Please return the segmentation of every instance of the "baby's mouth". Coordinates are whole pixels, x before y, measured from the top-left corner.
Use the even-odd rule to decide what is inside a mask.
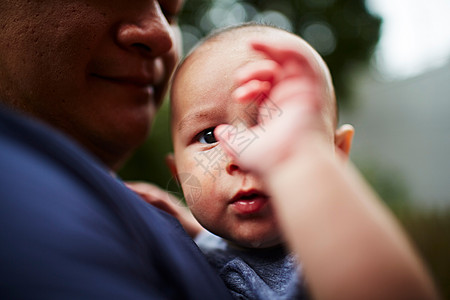
[[[260,212],[264,208],[268,201],[269,197],[265,194],[259,191],[255,190],[250,190],[248,191],[240,191],[231,199],[230,204],[233,209],[239,214],[245,215],[254,214]]]

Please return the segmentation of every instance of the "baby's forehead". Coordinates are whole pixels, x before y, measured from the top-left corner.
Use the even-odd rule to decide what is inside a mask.
[[[208,39],[195,48],[185,59],[177,72],[175,73],[174,78],[189,73],[189,77],[198,75],[199,68],[204,68],[209,67],[213,68],[221,66],[222,70],[217,69],[218,72],[232,71],[232,67],[239,67],[249,62],[260,60],[266,58],[261,54],[252,50],[249,45],[249,41],[253,39],[269,39],[274,42],[280,41],[288,39],[297,41],[300,47],[302,39],[290,33],[274,28],[255,28],[251,27],[236,29],[228,32],[224,32],[214,37]]]
[[[271,41],[271,43],[278,43],[282,44],[286,42],[291,45],[298,45],[298,50],[314,61],[317,58],[313,54],[313,49],[300,37],[284,30],[272,27],[255,25],[256,26],[247,26],[234,28],[228,31],[226,30],[206,39],[202,42],[187,56],[182,64],[180,69],[186,70],[199,65],[205,66],[207,62],[213,62],[219,60],[225,61],[233,65],[237,63],[242,65],[248,62],[264,59],[266,57],[250,48],[250,41],[254,40]]]
[[[232,75],[236,69],[250,62],[264,59],[264,55],[251,50],[246,40],[242,38],[228,40],[228,38],[215,41],[207,41],[200,46],[186,58],[175,74],[173,79],[174,85],[179,86],[180,82],[184,86],[194,84],[208,84],[208,80],[212,80],[217,77],[215,75],[220,74],[219,80],[226,84],[225,80],[233,81]],[[204,78],[207,74],[212,75]],[[197,81],[200,77],[202,81]]]
[[[245,27],[223,32],[206,40],[196,48],[196,50],[191,54],[196,54],[214,55],[213,51],[217,53],[217,49],[227,49],[229,53],[234,51],[237,52],[239,51],[248,54],[255,54],[255,51],[251,51],[249,45],[249,41],[254,40],[269,40],[275,43],[288,40],[290,43],[294,42],[300,45],[304,41],[299,37],[286,31],[280,29],[269,27],[258,27]],[[261,57],[261,55],[253,55],[256,57]]]

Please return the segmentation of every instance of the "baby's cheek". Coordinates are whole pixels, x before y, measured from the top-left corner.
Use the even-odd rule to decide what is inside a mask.
[[[204,194],[204,198],[202,197],[190,203],[189,207],[192,213],[197,220],[202,226],[211,231],[215,231],[216,227],[221,223],[222,216],[219,212],[221,211],[215,205],[214,201],[218,201],[214,197],[214,195],[208,194]]]
[[[184,197],[188,206],[193,206],[202,198],[203,188],[200,180],[194,173],[186,172],[178,172],[178,179],[181,185],[183,192]]]
[[[226,171],[226,167],[229,161],[229,159],[221,146],[216,146],[208,150],[197,152],[194,156],[194,165],[191,166],[195,173],[200,174],[205,182],[215,182],[223,176]]]

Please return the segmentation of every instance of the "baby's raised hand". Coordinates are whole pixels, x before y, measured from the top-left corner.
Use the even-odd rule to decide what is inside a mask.
[[[258,125],[247,129],[246,135],[257,136],[250,145],[245,145],[245,149],[234,136],[237,131],[232,125],[222,125],[216,128],[215,135],[227,152],[238,161],[243,168],[265,175],[274,166],[288,157],[301,146],[324,135],[323,113],[325,98],[323,88],[324,80],[320,70],[319,60],[313,53],[290,43],[273,45],[267,42],[254,41],[249,44],[253,50],[261,53],[267,58],[251,62],[238,69],[235,76],[238,86],[233,94],[236,101],[244,102],[259,101],[260,109],[258,119]],[[276,106],[281,113],[277,116],[268,117],[263,111],[268,105]]]

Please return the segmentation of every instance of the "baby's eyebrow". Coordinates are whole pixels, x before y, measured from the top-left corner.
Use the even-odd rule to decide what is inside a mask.
[[[188,123],[192,123],[201,121],[201,119],[205,119],[210,117],[210,113],[209,113],[205,111],[198,111],[193,113],[192,113],[185,116],[178,124],[177,129],[178,131],[182,131],[185,126],[186,128],[186,124]]]

